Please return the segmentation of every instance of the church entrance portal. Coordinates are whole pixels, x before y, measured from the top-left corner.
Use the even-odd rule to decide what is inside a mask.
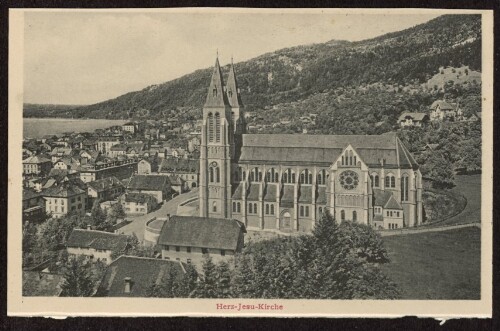
[[[280,230],[283,231],[291,231],[292,227],[292,218],[290,213],[288,210],[284,210],[281,214],[280,219]]]

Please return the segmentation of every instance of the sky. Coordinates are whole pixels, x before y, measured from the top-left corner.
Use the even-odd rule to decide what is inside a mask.
[[[268,13],[243,12],[150,12],[42,11],[29,11],[24,14],[24,102],[47,104],[91,104],[117,97],[125,93],[142,89],[150,85],[166,82],[197,70],[213,66],[217,51],[222,65],[227,64],[233,55],[235,64],[278,49],[300,45],[337,40],[357,41],[371,38],[390,32],[402,30],[428,21],[440,15],[434,13],[403,15],[384,15],[378,14],[358,15],[316,11],[307,13],[288,12],[284,11]]]

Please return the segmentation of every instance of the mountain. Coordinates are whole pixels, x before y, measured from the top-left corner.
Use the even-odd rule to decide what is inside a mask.
[[[394,92],[411,94],[413,90],[421,88],[443,68],[452,67],[460,68],[466,66],[472,71],[481,73],[481,15],[444,15],[428,22],[402,31],[387,34],[373,39],[356,42],[338,41],[288,48],[265,54],[250,60],[235,64],[243,101],[247,111],[262,111],[277,107],[285,109],[290,105],[302,105],[309,109],[321,98],[324,110],[329,110],[327,103],[334,101],[339,104],[345,98],[357,98],[356,93],[375,93],[381,104],[385,104],[384,98],[399,99],[401,95],[395,96]],[[45,116],[103,118],[124,118],[135,117],[162,118],[175,111],[195,118],[201,116],[200,110],[205,99],[212,68],[206,68],[162,84],[150,86],[140,91],[131,92],[110,100],[87,106],[53,109],[49,112],[32,107],[25,107],[24,116]],[[373,120],[383,120],[388,116],[392,122],[402,108],[392,114],[389,110]],[[419,101],[429,102],[424,95],[424,100],[412,100],[417,109]],[[229,65],[223,66],[224,76],[228,73]],[[357,90],[353,95],[351,89]]]

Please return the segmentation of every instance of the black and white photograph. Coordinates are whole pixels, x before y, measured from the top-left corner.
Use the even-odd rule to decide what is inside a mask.
[[[9,113],[9,299],[11,315],[149,315],[274,316],[300,315],[321,316],[379,314],[440,316],[491,316],[492,238],[492,12],[449,10],[321,10],[180,8],[160,10],[105,10],[65,9],[11,10],[11,54]]]

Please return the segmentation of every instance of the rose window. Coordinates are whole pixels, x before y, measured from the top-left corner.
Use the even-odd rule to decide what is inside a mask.
[[[358,174],[353,171],[348,170],[341,173],[339,177],[340,184],[341,184],[343,188],[347,190],[351,190],[357,187],[359,181],[358,176]]]

